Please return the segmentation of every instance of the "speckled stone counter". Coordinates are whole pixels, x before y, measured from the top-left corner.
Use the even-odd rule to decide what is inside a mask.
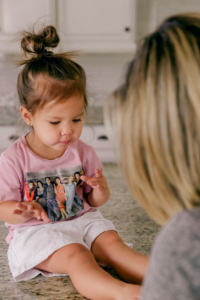
[[[150,251],[154,238],[159,230],[159,226],[154,223],[138,205],[132,198],[122,178],[118,167],[114,164],[104,164],[104,175],[106,176],[111,192],[110,200],[100,209],[103,215],[114,223],[121,236],[125,241],[133,244],[134,249],[148,255]],[[5,239],[8,231],[3,222],[0,221],[0,300],[66,300],[77,300],[86,299],[77,292],[73,286],[69,277],[59,277],[47,278],[40,275],[34,279],[24,282],[20,282],[16,283],[13,279],[8,266],[7,257],[7,246]],[[112,270],[107,267],[107,271],[117,278],[117,274]]]

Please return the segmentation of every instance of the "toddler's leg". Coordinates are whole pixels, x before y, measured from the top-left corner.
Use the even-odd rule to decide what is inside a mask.
[[[68,273],[75,287],[81,294],[90,299],[95,300],[134,300],[136,296],[138,296],[140,292],[140,286],[128,284],[124,282],[118,280],[114,278],[109,274],[99,267],[93,255],[87,248],[80,244],[70,244],[60,249],[55,252],[48,258],[44,261],[35,267],[45,271],[62,274]]]
[[[148,265],[148,257],[132,249],[124,243],[118,234],[114,231],[106,231],[97,237],[93,243],[91,251],[99,264],[105,266],[109,266],[113,267],[120,276],[127,282],[141,284],[144,277],[146,273]]]

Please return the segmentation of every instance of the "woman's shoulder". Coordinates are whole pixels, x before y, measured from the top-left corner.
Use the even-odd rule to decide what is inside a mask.
[[[153,248],[159,251],[165,251],[168,249],[169,252],[173,252],[175,247],[176,252],[180,252],[183,246],[189,246],[189,244],[194,238],[199,240],[200,244],[200,207],[196,207],[190,210],[185,210],[177,214],[171,218],[161,230],[156,239]]]
[[[158,239],[163,239],[161,240],[168,239],[181,239],[185,236],[187,235],[192,236],[190,235],[195,234],[196,230],[199,234],[199,238],[200,236],[200,206],[189,210],[185,210],[177,214],[170,219],[159,233]]]
[[[189,264],[193,265],[194,258],[199,257],[198,262],[200,264],[200,215],[200,207],[196,207],[190,210],[185,210],[177,214],[169,220],[159,233],[156,238],[151,252],[151,256],[156,265],[158,264],[163,267],[163,259],[168,263],[168,268],[173,267],[172,265],[180,264],[182,260],[187,259]]]
[[[199,296],[195,297],[194,298],[195,290],[199,289],[200,255],[200,207],[197,207],[190,210],[183,211],[172,217],[159,233],[152,248],[148,271],[143,284],[142,295],[141,299],[156,300],[160,299],[164,300],[173,299],[179,299],[183,300],[188,299],[199,299]]]

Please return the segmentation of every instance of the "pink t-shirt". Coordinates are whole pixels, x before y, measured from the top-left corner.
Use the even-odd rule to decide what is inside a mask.
[[[44,209],[48,215],[51,222],[66,221],[81,215],[91,209],[83,194],[89,193],[92,188],[88,185],[80,180],[79,177],[84,174],[87,176],[95,176],[95,169],[103,169],[100,161],[93,148],[80,140],[78,140],[70,145],[62,156],[62,157],[51,160],[44,159],[33,153],[28,146],[24,135],[22,136],[0,156],[0,201],[7,201],[12,200],[30,202],[37,201]],[[6,223],[9,233],[6,240],[9,244],[13,236],[15,227],[39,225],[45,223],[42,221],[38,221],[35,217],[23,223],[16,225]]]

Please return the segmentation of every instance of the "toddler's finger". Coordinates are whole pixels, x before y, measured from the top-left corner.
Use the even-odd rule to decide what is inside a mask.
[[[22,210],[15,209],[14,211],[13,209],[13,214],[20,215],[22,214]]]
[[[107,182],[105,180],[101,180],[98,178],[95,177],[93,178],[88,182],[87,183],[92,186],[96,186],[99,185],[103,188],[107,187]]]
[[[102,185],[101,187],[98,183],[97,186],[97,188],[100,189],[102,188]]]
[[[102,175],[102,173],[99,169],[95,169],[96,178],[97,177],[103,176]]]
[[[82,181],[86,182],[92,178],[93,177],[90,177],[82,175],[80,178]]]
[[[19,209],[24,211],[25,209],[26,211],[26,207],[23,203],[19,202],[17,204],[16,202],[16,207],[20,208]]]
[[[49,217],[48,216],[45,211],[42,211],[41,215],[42,219],[45,223],[49,223],[50,221]]]
[[[95,181],[94,181],[90,181],[86,183],[91,186],[93,187],[98,185],[97,184]]]
[[[34,211],[35,217],[39,220],[41,220],[41,211],[39,209],[35,209]]]
[[[31,210],[35,209],[34,208],[32,204],[28,204],[27,206],[27,210],[31,211]]]

